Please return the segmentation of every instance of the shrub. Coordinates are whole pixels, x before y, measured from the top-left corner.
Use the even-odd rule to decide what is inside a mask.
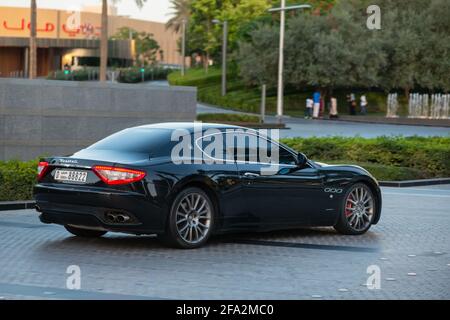
[[[142,82],[142,73],[140,67],[133,67],[121,69],[118,78],[118,82],[127,83],[137,83]],[[168,75],[171,73],[171,69],[156,67],[144,67],[144,81],[159,80],[166,80]]]
[[[207,113],[205,114],[200,114],[197,116],[197,120],[207,122],[237,122],[258,123],[259,121],[259,117],[251,115],[241,114],[235,114],[213,113]]]
[[[450,177],[450,137],[433,137],[429,138],[419,137],[379,137],[370,139],[366,139],[358,137],[351,138],[341,137],[325,137],[323,138],[301,138],[283,139],[282,141],[294,149],[307,154],[309,158],[325,161],[345,160],[357,163],[365,163],[407,168],[415,169],[423,172],[426,177]]]
[[[57,80],[76,81],[80,81],[97,80],[98,78],[98,68],[81,68],[83,69],[72,70],[69,74],[65,74],[64,70],[60,70],[52,72],[47,76],[47,79],[52,80]]]
[[[37,168],[38,161],[34,160],[25,162],[14,160],[12,161],[0,162],[0,201],[28,200],[32,198],[32,191],[33,187],[36,182]]]

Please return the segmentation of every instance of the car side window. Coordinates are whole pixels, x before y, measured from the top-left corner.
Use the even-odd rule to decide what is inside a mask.
[[[265,157],[269,158],[270,156],[272,162],[274,162],[276,157],[273,153],[276,149],[278,152],[278,159],[277,163],[279,164],[296,165],[297,161],[295,155],[290,152],[281,146],[269,141],[262,140],[263,141],[259,146],[259,152],[260,150],[259,156]],[[269,159],[260,159],[260,162],[267,162]]]

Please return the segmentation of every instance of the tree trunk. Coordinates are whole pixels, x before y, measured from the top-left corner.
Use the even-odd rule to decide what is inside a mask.
[[[34,80],[37,76],[37,54],[36,33],[36,29],[37,9],[36,0],[31,0],[30,23],[30,30],[29,55],[29,78]]]
[[[206,50],[204,58],[204,65],[205,73],[208,73],[209,67],[209,54]]]
[[[108,11],[108,5],[107,0],[102,0],[102,7],[101,26],[101,30],[100,53],[100,81],[106,81],[107,63],[108,57],[108,14],[107,9]]]
[[[405,87],[404,90],[404,94],[407,102],[409,102],[409,97],[410,89],[409,87]]]

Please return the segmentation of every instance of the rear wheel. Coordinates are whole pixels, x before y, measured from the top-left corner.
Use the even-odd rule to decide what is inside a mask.
[[[93,238],[100,237],[107,233],[107,231],[96,230],[90,229],[86,229],[67,225],[66,224],[65,229],[74,235],[81,237]]]
[[[212,202],[208,195],[202,190],[198,188],[192,187],[184,190],[176,197],[172,205],[166,229],[166,233],[160,236],[166,243],[180,248],[191,249],[200,247],[206,243],[211,234],[214,220],[214,207]]]
[[[365,233],[371,226],[375,213],[375,199],[373,193],[367,185],[362,183],[357,183],[348,190],[344,198],[340,212],[340,216],[338,222],[335,226],[335,229],[342,234],[353,235],[357,235]]]

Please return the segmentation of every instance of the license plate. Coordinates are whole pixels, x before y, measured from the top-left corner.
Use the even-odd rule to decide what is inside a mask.
[[[55,172],[54,179],[58,181],[73,182],[85,183],[87,179],[87,176],[88,172],[84,171],[61,170],[60,170],[56,170]]]

